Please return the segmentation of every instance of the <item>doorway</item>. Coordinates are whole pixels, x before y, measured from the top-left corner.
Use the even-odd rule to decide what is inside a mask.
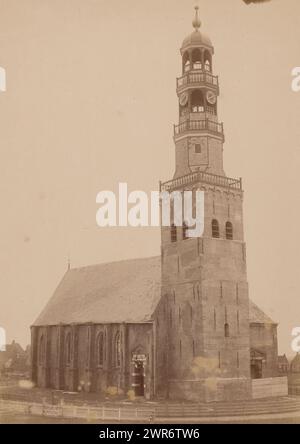
[[[135,395],[135,396],[140,397],[144,396],[145,390],[145,375],[144,370],[145,372],[144,366],[144,362],[142,361],[137,360],[133,362],[132,385]]]
[[[251,360],[251,378],[254,379],[261,379],[262,377],[262,360],[257,359],[255,360]]]
[[[266,357],[265,354],[257,350],[252,349],[250,354],[251,376],[252,379],[259,379],[263,378],[264,365],[266,361]]]

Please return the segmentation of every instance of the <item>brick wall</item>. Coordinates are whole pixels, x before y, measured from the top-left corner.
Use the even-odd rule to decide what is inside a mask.
[[[243,233],[242,194],[238,191],[200,184],[194,187],[205,191],[205,227],[203,237],[183,240],[181,227],[177,228],[177,242],[170,243],[170,229],[162,228],[162,248],[163,282],[169,331],[168,363],[170,384],[169,394],[171,398],[194,399],[196,392],[199,400],[224,399],[237,399],[250,397],[250,355],[249,306],[248,287],[246,273],[246,259]],[[212,238],[211,219],[218,219],[220,230],[220,238]],[[225,225],[228,220],[233,223],[233,240],[226,239]],[[211,390],[206,390],[206,383],[211,384]],[[228,335],[225,334],[225,324],[228,324]],[[202,380],[206,381],[203,388]]]
[[[32,364],[32,372],[34,382],[40,387],[60,389],[71,391],[83,390],[89,392],[105,392],[108,387],[115,387],[126,392],[132,388],[132,353],[137,351],[147,356],[145,386],[147,398],[154,394],[154,363],[153,358],[154,348],[153,327],[152,323],[137,324],[73,325],[36,327],[32,328],[32,344],[34,352]],[[105,340],[103,365],[99,366],[97,360],[96,340],[100,332],[104,333]],[[117,366],[113,355],[114,343],[117,331],[121,333],[121,364]],[[71,339],[71,361],[66,363],[66,339],[68,334]],[[45,349],[42,361],[40,358],[41,354],[39,349],[41,342],[43,336]]]

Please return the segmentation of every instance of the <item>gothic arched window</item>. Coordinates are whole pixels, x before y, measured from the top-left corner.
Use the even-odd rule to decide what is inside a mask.
[[[228,323],[225,323],[224,328],[224,334],[227,339],[230,335],[229,323],[228,325]]]
[[[97,365],[101,367],[103,366],[104,362],[105,351],[104,336],[103,332],[100,332],[97,338],[96,346],[97,360]]]
[[[66,365],[70,365],[71,361],[71,335],[72,334],[68,333],[65,340],[65,357]]]
[[[91,348],[90,344],[91,336],[91,327],[89,326],[87,326],[86,333],[86,351],[85,355],[86,365],[89,366],[91,355]]]
[[[226,239],[231,240],[233,239],[233,226],[231,222],[227,221],[226,224]]]
[[[199,90],[194,90],[191,96],[191,102],[192,112],[204,112],[204,101],[202,92]]]
[[[45,355],[45,342],[44,335],[42,335],[39,340],[38,353],[38,360],[40,365],[42,365],[44,363]]]
[[[177,240],[177,228],[173,223],[171,226],[171,242],[176,242]]]
[[[215,238],[219,238],[220,236],[219,228],[219,224],[217,220],[215,219],[213,219],[212,222],[212,237]]]
[[[120,367],[121,365],[121,337],[120,332],[117,332],[115,336],[114,345],[114,355],[115,365],[116,367]]]

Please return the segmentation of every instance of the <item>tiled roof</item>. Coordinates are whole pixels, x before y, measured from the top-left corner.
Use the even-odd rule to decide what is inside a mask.
[[[292,359],[291,366],[291,371],[296,373],[300,373],[300,353],[297,353],[293,360]]]
[[[85,323],[89,322],[102,323],[141,322],[150,320],[155,309],[160,299],[161,289],[161,269],[159,257],[154,257],[96,265],[70,270],[66,273],[51,299],[33,325],[56,325],[60,323]]]
[[[272,324],[276,325],[276,322],[275,322],[260,309],[254,302],[250,300],[249,313],[249,319],[250,323]]]
[[[54,294],[34,324],[35,325],[52,325],[77,323],[81,324],[90,322],[97,323],[116,323],[145,322],[151,320],[161,296],[161,257],[153,257],[109,263],[68,270]],[[274,324],[274,322],[250,300],[250,323],[257,323]]]
[[[288,363],[288,359],[287,359],[286,355],[279,355],[278,358],[278,364],[284,364]]]

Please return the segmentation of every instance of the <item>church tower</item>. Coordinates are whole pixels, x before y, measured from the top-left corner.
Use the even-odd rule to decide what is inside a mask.
[[[174,128],[174,137],[176,149],[176,165],[175,178],[197,171],[205,171],[219,175],[224,175],[223,164],[223,145],[224,139],[223,124],[218,122],[217,107],[217,100],[219,93],[218,77],[213,75],[213,67],[212,63],[214,51],[212,44],[209,38],[199,31],[201,24],[198,15],[198,8],[196,8],[196,15],[193,22],[194,32],[184,40],[181,48],[182,64],[182,75],[177,81],[177,93],[179,100],[179,123]]]
[[[219,122],[217,104],[219,92],[218,77],[213,74],[213,61],[214,49],[209,38],[200,31],[201,25],[197,6],[193,24],[194,30],[183,42],[181,50],[182,64],[182,75],[177,80],[177,93],[179,101],[179,122],[174,128],[176,167],[173,179],[161,185],[161,191],[193,191],[200,190],[204,192],[204,234],[199,238],[186,237],[186,227],[162,227],[162,298],[167,325],[167,364],[168,394],[170,398],[210,401],[218,400],[244,399],[251,396],[250,364],[249,301],[246,268],[246,254],[243,230],[243,192],[241,179],[228,178],[223,171],[223,147],[224,139],[223,124]]]

